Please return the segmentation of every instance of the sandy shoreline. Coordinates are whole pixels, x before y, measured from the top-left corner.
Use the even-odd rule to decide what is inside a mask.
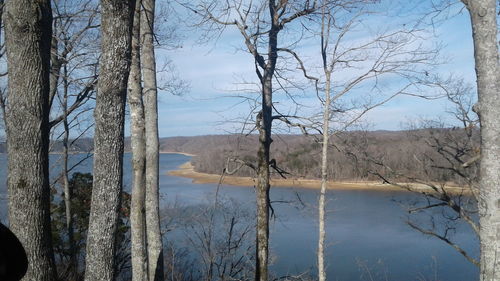
[[[388,191],[406,191],[408,190],[392,185],[373,181],[353,182],[334,182],[330,181],[328,184],[328,189],[335,190],[365,190]],[[192,182],[200,184],[207,183],[218,183],[221,175],[196,172],[190,161],[179,166],[177,170],[174,170],[167,173],[170,175],[193,179]],[[271,186],[276,187],[292,187],[314,189],[320,189],[321,180],[311,179],[271,179]],[[244,186],[253,186],[257,183],[253,178],[249,177],[231,176],[225,176],[223,183],[227,185]],[[449,193],[465,193],[468,191],[460,187],[450,186],[446,188]],[[415,184],[411,186],[415,190],[428,191],[432,191],[429,187]]]
[[[192,157],[196,155],[194,154],[187,153],[183,152],[169,151],[161,151],[158,153],[163,154],[179,154]]]

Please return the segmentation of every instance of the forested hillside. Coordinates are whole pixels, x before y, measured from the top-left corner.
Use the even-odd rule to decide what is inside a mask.
[[[446,152],[451,158],[460,157],[466,161],[475,156],[475,148],[479,147],[478,131],[469,139],[463,129],[427,129],[423,130],[399,131],[347,132],[334,137],[329,152],[329,173],[332,180],[380,180],[376,174],[396,176],[400,174],[409,177],[461,183],[455,172],[449,169],[436,169],[437,166],[445,166],[450,164],[440,152]],[[207,135],[188,137],[169,137],[160,139],[160,152],[181,152],[195,155],[191,161],[197,172],[220,174],[226,165],[228,158],[256,165],[257,135]],[[275,160],[277,167],[284,170],[286,177],[316,179],[321,177],[321,144],[317,136],[291,135],[275,135],[274,140],[270,158]],[[71,147],[72,152],[88,152],[93,150],[93,140],[88,138],[75,141]],[[234,174],[242,176],[254,176],[254,170],[245,166]],[[62,152],[62,142],[54,142],[51,146],[51,152]],[[125,151],[130,153],[130,138],[125,139]],[[5,153],[5,144],[0,142],[0,152]],[[273,177],[281,176],[273,169]],[[232,161],[231,168],[238,166]]]
[[[445,152],[448,157],[472,158],[474,153],[474,147],[478,147],[478,130],[469,138],[463,129],[424,129],[426,130],[403,131],[348,132],[334,137],[331,143],[333,149],[329,149],[329,173],[334,180],[375,180],[380,178],[376,174],[398,176],[399,173],[408,177],[431,179],[435,181],[449,181],[460,183],[460,180],[452,170],[443,168],[450,164],[445,156],[439,153]],[[228,158],[243,160],[248,164],[256,165],[256,150],[257,136],[227,135],[212,136],[183,137],[165,138],[161,140],[161,151],[173,151],[191,153],[196,155],[192,161],[196,171],[208,173],[221,173],[226,164]],[[271,159],[275,159],[277,166],[287,172],[287,177],[319,178],[321,170],[321,146],[316,136],[290,135],[276,135],[273,139],[273,148],[271,152]],[[235,174],[246,176],[254,176],[251,168],[243,167]],[[273,177],[279,177],[275,170]],[[434,169],[441,165],[443,169]],[[389,168],[395,170],[390,173]]]

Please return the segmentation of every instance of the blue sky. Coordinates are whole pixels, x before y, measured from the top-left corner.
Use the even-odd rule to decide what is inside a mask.
[[[249,114],[249,104],[234,96],[240,95],[242,86],[237,84],[243,80],[256,82],[252,57],[242,50],[243,44],[241,36],[232,28],[228,28],[217,41],[202,45],[195,43],[201,33],[191,29],[182,41],[182,48],[171,50],[158,50],[157,55],[160,61],[168,57],[175,65],[179,76],[188,81],[191,89],[180,96],[174,96],[160,91],[159,106],[159,128],[161,137],[233,133],[241,130],[241,124],[237,121]],[[442,75],[455,74],[471,84],[475,82],[473,51],[469,18],[465,10],[431,29],[427,27],[435,36],[434,40],[441,42],[444,46],[441,53],[447,62],[436,70]],[[404,96],[398,97],[365,115],[364,120],[370,129],[401,130],[408,121],[420,118],[446,118],[446,110],[450,107],[445,100],[426,100]],[[320,109],[320,105],[313,91],[306,92],[300,96],[300,101],[310,106],[304,112]],[[287,108],[286,101],[281,101],[282,107]],[[315,56],[315,52],[309,51],[308,56]]]
[[[197,43],[202,31],[194,29],[178,29],[182,39],[179,43],[182,47],[175,49],[157,49],[157,64],[160,69],[164,60],[171,60],[176,68],[176,75],[190,83],[190,89],[179,96],[160,91],[159,96],[159,132],[161,137],[235,133],[241,131],[242,121],[250,114],[250,107],[256,105],[237,96],[247,96],[246,86],[241,85],[242,81],[256,82],[253,59],[250,54],[244,51],[242,38],[235,28],[228,27],[217,40],[202,45]],[[451,74],[460,77],[474,87],[476,78],[474,70],[473,47],[469,17],[460,2],[449,11],[450,17],[431,28],[427,25],[426,30],[434,36],[428,40],[443,44],[441,54],[446,63],[440,66],[436,71],[445,77]],[[451,106],[444,100],[427,100],[404,96],[400,96],[366,114],[363,119],[366,128],[374,130],[403,130],[409,121],[421,118],[447,120],[446,110]],[[321,106],[314,92],[310,89],[297,96],[297,100],[307,106],[300,109],[298,113],[304,115],[321,111]],[[385,16],[371,17],[367,26],[371,28],[391,28],[391,23],[404,21],[408,18]],[[297,50],[309,60],[314,61],[319,58],[317,42],[305,41],[300,43]],[[418,6],[428,4],[430,0],[413,2],[405,0],[383,0],[383,2],[393,1],[404,5],[400,9],[408,16],[414,16],[414,7],[409,7],[408,3]],[[276,95],[280,108],[289,111],[295,111],[295,105]],[[126,135],[131,134],[128,121],[126,127]],[[163,74],[159,73],[160,85]],[[255,92],[250,97],[257,97]],[[179,26],[186,24],[181,22]],[[296,75],[300,76],[299,70]],[[89,136],[93,133],[89,131]]]

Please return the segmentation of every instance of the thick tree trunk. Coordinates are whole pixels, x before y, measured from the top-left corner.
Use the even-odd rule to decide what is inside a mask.
[[[135,1],[119,0],[101,0],[101,7],[102,52],[100,60],[100,71],[94,116],[95,120],[94,147],[94,175],[91,207],[86,252],[86,260],[85,281],[111,281],[115,279],[114,265],[117,223],[122,187],[124,132],[125,106],[131,54],[131,34]]]
[[[29,264],[28,270],[23,280],[55,280],[56,274],[51,239],[50,216],[50,198],[48,162],[49,128],[49,89],[50,45],[52,33],[52,17],[50,1],[42,1],[12,0],[6,2],[4,14],[5,32],[9,77],[8,83],[9,93],[5,119],[6,124],[8,151],[8,162],[9,218],[10,228],[19,239],[26,250]]]
[[[497,38],[496,5],[496,0],[470,0],[464,2],[469,10],[472,26],[474,46],[475,67],[477,78],[478,104],[475,108],[479,114],[481,127],[481,151],[479,187],[480,191],[478,202],[480,225],[480,240],[481,258],[480,281],[493,281],[500,280],[500,168],[500,93],[500,80],[499,53]]]
[[[321,172],[321,185],[318,210],[319,216],[319,229],[318,252],[318,281],[326,281],[326,274],[324,257],[325,247],[325,220],[326,202],[326,198],[328,175],[328,164],[327,160],[328,153],[329,131],[330,109],[330,91],[331,87],[330,82],[331,72],[325,71],[326,77],[324,112],[323,113],[322,159]]]
[[[137,0],[135,9],[132,39],[132,56],[130,72],[128,83],[128,101],[130,109],[131,121],[131,135],[132,163],[134,178],[132,189],[131,202],[131,245],[132,281],[148,281],[148,272],[146,242],[145,192],[146,183],[145,178],[146,149],[145,142],[145,130],[144,107],[142,97],[141,75],[140,62],[140,18],[141,0]]]
[[[149,280],[154,281],[159,280],[163,280],[164,269],[163,260],[163,250],[160,224],[159,205],[159,144],[158,127],[157,90],[156,69],[154,45],[154,32],[155,0],[143,0],[143,8],[141,16],[141,52],[142,68],[144,83],[143,95],[144,99],[145,119],[146,145],[146,193],[145,197],[146,205],[147,253],[148,251]]]

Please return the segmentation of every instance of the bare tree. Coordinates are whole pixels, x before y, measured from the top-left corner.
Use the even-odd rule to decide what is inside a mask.
[[[330,119],[331,93],[331,71],[327,64],[328,33],[326,34],[325,29],[329,30],[331,26],[331,17],[325,11],[326,7],[322,7],[321,42],[321,51],[325,76],[325,83],[323,111],[322,146],[321,171],[321,181],[320,194],[318,202],[318,215],[319,223],[318,252],[317,256],[318,260],[318,281],[326,281],[326,275],[324,255],[325,249],[325,239],[326,233],[325,228],[326,194],[328,182],[328,149],[330,125],[329,123]],[[328,25],[325,24],[326,21]]]
[[[497,15],[497,0],[482,0],[468,1],[462,0],[470,15],[474,45],[475,68],[477,79],[478,104],[474,107],[480,118],[481,130],[481,146],[478,208],[479,213],[481,261],[480,281],[500,280],[500,272],[496,269],[500,268],[500,260],[498,256],[500,252],[500,240],[498,236],[500,232],[500,200],[500,172],[500,147],[499,143],[500,137],[500,76]]]
[[[181,280],[189,278],[193,280],[252,280],[254,268],[253,262],[254,254],[253,243],[248,239],[253,235],[251,218],[253,212],[249,212],[240,207],[237,202],[222,198],[216,190],[214,202],[190,207],[182,207],[176,206],[163,211],[171,218],[169,231],[179,234],[185,239],[177,242],[186,242],[185,250],[172,248],[169,252],[170,256],[167,256],[167,268],[171,276],[170,280]],[[191,254],[189,256],[183,255],[184,251]],[[177,263],[178,269],[173,268]],[[192,268],[186,267],[188,265]]]
[[[92,200],[86,251],[86,261],[85,280],[90,281],[115,280],[115,262],[117,221],[122,188],[124,133],[125,106],[131,55],[131,38],[135,1],[115,0],[102,0],[101,5],[101,27],[102,33],[100,67],[96,105],[94,113],[95,122],[94,145],[94,172]]]
[[[146,184],[145,176],[146,168],[145,120],[144,113],[144,107],[142,94],[140,50],[140,34],[141,0],[137,0],[135,9],[132,39],[132,59],[128,85],[128,99],[131,116],[131,138],[132,160],[132,166],[134,173],[134,179],[132,188],[131,211],[131,247],[132,269],[132,279],[137,281],[142,280],[149,280],[148,275],[148,267],[147,258],[145,198]]]
[[[79,272],[73,225],[73,214],[71,209],[72,193],[69,182],[70,171],[74,168],[69,166],[69,151],[75,140],[70,141],[70,131],[83,127],[80,117],[89,111],[89,107],[84,107],[85,103],[92,97],[97,74],[95,73],[96,59],[92,60],[94,53],[88,43],[82,41],[92,39],[92,32],[97,26],[95,19],[98,10],[89,0],[78,5],[70,5],[66,2],[60,1],[55,3],[53,11],[54,15],[54,29],[51,48],[50,102],[52,112],[57,114],[50,123],[53,133],[57,134],[59,130],[58,125],[62,124],[62,143],[63,147],[62,160],[62,169],[61,173],[65,206],[67,235],[68,239],[70,259],[65,270],[59,272],[61,278],[74,279]],[[78,132],[80,137],[91,125]],[[59,102],[60,108],[53,102],[56,98]]]
[[[408,212],[407,224],[421,233],[440,240],[452,247],[474,265],[479,266],[479,261],[476,257],[453,238],[459,223],[464,223],[479,240],[479,225],[476,219],[477,213],[478,177],[478,167],[479,137],[477,116],[472,112],[472,88],[463,83],[452,80],[445,80],[441,85],[442,89],[446,92],[447,98],[454,107],[451,113],[462,126],[454,127],[439,121],[432,121],[424,120],[421,125],[415,126],[408,133],[413,143],[419,145],[423,144],[429,148],[409,156],[414,162],[418,164],[417,169],[423,171],[421,175],[399,170],[379,155],[370,155],[366,161],[376,163],[382,170],[373,170],[369,172],[377,175],[385,182],[402,188],[420,195],[420,200],[413,200],[409,202],[402,202]],[[441,176],[437,178],[434,173],[441,170]],[[414,214],[419,214],[419,219],[415,219]],[[457,185],[461,188],[449,188]]]
[[[52,15],[50,1],[7,1],[5,5],[4,19],[9,75],[8,79],[9,97],[5,109],[5,115],[8,150],[8,163],[9,215],[10,227],[17,236],[27,251],[29,266],[24,280],[55,280],[56,272],[51,240],[48,161],[49,129],[49,92],[50,40],[52,33]]]
[[[425,228],[409,221],[410,226],[425,234],[433,236],[452,246],[473,264],[480,266],[480,280],[496,280],[500,278],[496,269],[500,262],[497,257],[500,244],[496,235],[500,229],[497,222],[499,214],[497,200],[499,192],[500,177],[498,173],[498,162],[500,151],[498,144],[499,132],[498,124],[499,90],[499,66],[497,12],[496,2],[491,0],[487,1],[462,1],[469,13],[471,21],[477,81],[478,101],[473,110],[478,114],[480,123],[480,149],[465,148],[461,142],[456,140],[456,136],[444,136],[445,142],[436,135],[432,136],[429,143],[438,150],[440,155],[448,162],[446,167],[439,164],[431,163],[433,168],[446,169],[464,179],[462,183],[469,187],[473,197],[477,198],[477,211],[479,215],[479,225],[473,218],[475,213],[474,204],[470,199],[462,201],[463,196],[453,196],[447,192],[444,184],[438,184],[408,176],[402,175],[392,168],[387,166],[389,173],[426,186],[432,191],[425,194],[433,200],[421,206],[410,209],[411,212],[417,212],[431,208],[445,206],[449,207],[455,215],[455,219],[460,219],[467,222],[479,237],[481,254],[479,261],[458,245],[448,238],[449,227],[444,225],[445,233],[438,233],[432,228]],[[439,1],[431,7],[433,24],[437,14],[440,14],[459,1]],[[480,159],[479,178],[477,184],[469,177],[469,173],[465,169],[470,169]],[[464,130],[466,136],[458,139],[471,139],[473,130],[466,125]],[[412,186],[404,184],[399,186],[413,191]],[[422,160],[416,157],[417,162]],[[385,180],[390,180],[386,175]],[[466,120],[465,124],[471,120]]]
[[[160,228],[159,203],[159,152],[157,95],[158,89],[155,50],[155,42],[161,44],[155,30],[155,1],[143,1],[136,5],[136,15],[134,27],[133,48],[133,59],[132,72],[129,79],[131,116],[132,122],[132,144],[134,156],[134,201],[133,212],[135,216],[133,230],[135,238],[133,243],[135,248],[133,256],[134,271],[144,270],[135,267],[145,267],[146,272],[134,274],[134,278],[144,278],[154,280],[162,280],[164,275],[163,249]],[[161,34],[161,37],[166,37],[165,45],[171,44],[170,40],[175,37],[174,29],[168,27],[165,34]],[[172,91],[184,82],[173,81],[166,89]],[[144,88],[141,87],[141,73],[143,77]],[[148,247],[141,251],[140,247]],[[139,222],[142,217],[143,222]]]
[[[230,26],[235,27],[241,35],[247,51],[252,55],[255,65],[255,70],[259,83],[261,100],[259,113],[257,115],[255,125],[259,133],[259,144],[257,154],[257,164],[255,168],[257,180],[256,192],[257,200],[256,262],[255,280],[267,281],[269,275],[268,270],[269,248],[269,229],[270,201],[269,197],[270,183],[270,149],[272,141],[271,135],[272,121],[282,119],[281,115],[272,116],[274,108],[273,101],[273,82],[276,78],[280,36],[279,35],[291,22],[314,13],[318,8],[318,1],[308,1],[304,3],[299,1],[268,1],[248,2],[235,0],[219,3],[215,1],[203,1],[195,7],[186,4],[185,6],[203,17],[201,21],[214,31],[221,31]]]
[[[52,130],[61,123],[65,117],[73,113],[79,109],[81,112],[73,114],[75,117],[87,111],[81,107],[92,97],[97,79],[97,53],[95,41],[97,35],[95,34],[96,30],[99,26],[97,22],[97,16],[98,12],[97,7],[93,0],[87,0],[76,5],[69,1],[56,1],[53,8],[54,20],[54,33],[51,42],[51,52],[50,89],[49,102],[52,117],[49,123]],[[64,83],[68,83],[71,93],[69,93],[66,110],[63,109],[63,97],[58,95],[59,91],[64,91]],[[53,102],[58,98],[60,99],[60,108]],[[66,75],[60,73],[66,67]],[[74,122],[75,118],[72,118],[70,123]]]
[[[474,111],[478,114],[480,123],[480,155],[474,157],[466,162],[469,164],[480,159],[478,190],[477,193],[479,220],[478,232],[480,241],[480,280],[500,280],[500,273],[495,270],[500,264],[500,260],[497,256],[500,249],[500,242],[496,235],[500,229],[498,222],[500,214],[498,200],[500,190],[498,186],[500,185],[499,164],[500,148],[498,144],[499,132],[499,107],[500,99],[498,98],[500,78],[497,17],[498,13],[497,1],[491,0],[482,0],[470,1],[462,0],[470,16],[474,49],[475,68],[477,80],[478,103],[474,107]],[[432,5],[433,12],[438,14],[447,9],[454,3],[459,1],[440,1],[438,5]]]
[[[68,162],[69,154],[69,133],[70,133],[68,117],[68,96],[69,84],[68,79],[64,79],[63,86],[63,99],[62,103],[63,111],[63,125],[64,129],[63,142],[63,175],[64,195],[66,215],[66,225],[68,236],[70,259],[69,265],[68,267],[70,272],[72,271],[76,272],[78,269],[74,238],[73,223],[71,208],[71,192],[69,184],[69,160]],[[63,68],[63,74],[66,78],[68,75],[68,69],[66,65]]]
[[[94,60],[97,60],[92,45],[94,41],[90,39],[96,34],[91,31],[97,27],[96,20],[97,9],[92,0],[88,0],[76,4],[71,2],[68,6],[68,1],[53,1],[52,13],[54,19],[52,23],[53,27],[50,55],[49,101],[50,113],[49,129],[51,129],[49,137],[55,136],[62,139],[63,149],[61,165],[63,170],[50,185],[51,190],[55,184],[61,184],[64,190],[66,215],[66,227],[69,249],[65,249],[71,256],[67,263],[56,259],[56,266],[60,267],[58,271],[59,277],[66,279],[78,271],[78,263],[75,255],[72,230],[71,193],[67,179],[67,175],[75,168],[68,165],[69,150],[76,140],[70,140],[70,130],[74,131],[84,127],[81,122],[83,117],[89,111],[89,107],[82,106],[92,97],[96,77]],[[0,103],[3,112],[8,101],[7,93],[2,93]],[[87,131],[88,127],[76,134],[82,134]],[[7,72],[0,74],[4,77]],[[59,101],[58,105],[55,100]]]
[[[374,1],[360,0],[331,3],[324,1],[321,6],[322,13],[319,29],[322,74],[319,79],[306,72],[307,64],[302,61],[297,53],[289,51],[297,61],[297,67],[303,71],[304,76],[314,82],[323,111],[319,116],[308,118],[308,124],[293,123],[289,121],[292,126],[299,126],[306,134],[309,128],[316,129],[321,135],[321,186],[318,203],[319,228],[318,251],[318,278],[322,281],[327,280],[324,255],[325,249],[325,234],[326,196],[329,174],[329,150],[332,146],[339,150],[339,146],[331,136],[335,136],[359,122],[364,115],[373,109],[386,103],[398,95],[423,96],[418,85],[426,85],[429,71],[437,62],[438,49],[433,47],[429,48],[422,47],[421,40],[423,32],[417,29],[391,26],[390,31],[368,32],[365,28],[361,28],[369,15],[375,15],[371,10],[376,9]],[[397,85],[385,86],[380,80],[390,76],[399,78]],[[353,40],[353,36],[359,35],[361,31],[365,32],[362,40]],[[355,98],[360,88],[370,89]]]
[[[144,84],[143,92],[144,102],[145,128],[146,158],[146,193],[145,197],[146,207],[146,214],[147,244],[149,280],[152,281],[163,280],[163,252],[162,239],[160,227],[159,202],[159,141],[158,124],[157,93],[156,63],[155,59],[154,42],[155,0],[143,0],[142,5],[140,30],[141,38],[141,59]]]

